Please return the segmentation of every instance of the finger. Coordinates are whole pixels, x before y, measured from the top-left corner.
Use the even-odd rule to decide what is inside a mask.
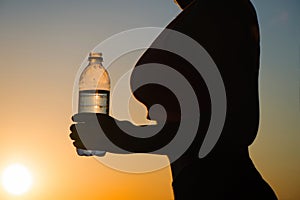
[[[112,119],[109,115],[100,113],[79,113],[72,116],[72,121],[75,122],[81,123],[82,122],[89,122],[95,120],[110,120]]]
[[[78,133],[76,129],[75,124],[72,124],[70,127],[71,134],[70,132],[69,136],[72,140],[76,140],[79,139]]]
[[[80,139],[77,133],[78,132],[74,133],[76,132],[72,132],[69,136],[72,140],[76,140]]]
[[[79,114],[74,114],[76,115],[72,116],[72,121],[77,122],[86,122],[92,120],[90,119],[95,119],[97,117],[95,113],[77,113]]]
[[[80,140],[77,140],[73,142],[73,146],[74,146],[79,149],[83,149],[86,150],[86,148]]]
[[[73,132],[77,132],[76,128],[76,124],[72,124],[70,127],[70,131]]]
[[[69,136],[72,140],[76,140],[80,139],[78,133],[77,129],[76,128],[76,124],[73,124],[70,126],[70,130],[71,132]]]
[[[81,119],[82,117],[81,118],[82,114],[76,114],[74,115],[73,115],[71,119],[72,119],[73,122],[83,122],[83,119]]]

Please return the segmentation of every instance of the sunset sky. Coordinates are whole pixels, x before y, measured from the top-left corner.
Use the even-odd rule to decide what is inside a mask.
[[[165,27],[180,11],[172,0],[157,0],[153,1],[139,0],[82,0],[29,0],[25,1],[9,0],[0,0],[0,92],[1,103],[0,128],[0,176],[6,167],[13,163],[22,163],[33,174],[33,187],[24,195],[17,197],[8,194],[0,184],[0,200],[26,200],[80,199],[123,200],[160,200],[173,199],[171,184],[172,178],[168,167],[151,173],[135,174],[118,171],[104,165],[95,159],[78,157],[69,138],[69,127],[71,123],[73,86],[77,71],[89,52],[101,42],[114,34],[133,28],[144,27]],[[300,0],[252,0],[258,14],[261,31],[261,51],[260,89],[261,117],[259,134],[251,148],[251,155],[257,168],[274,189],[280,199],[295,200],[300,199],[300,95]],[[165,156],[143,156],[119,157],[108,155],[110,159],[119,161],[125,165],[127,159],[134,165],[142,165],[146,163],[166,162]],[[125,65],[134,65],[134,55],[129,59]],[[121,118],[122,114],[115,108],[114,115]],[[112,76],[112,85],[116,83]]]

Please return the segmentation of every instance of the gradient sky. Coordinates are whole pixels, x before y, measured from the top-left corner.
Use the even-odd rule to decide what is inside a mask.
[[[0,199],[9,200],[14,199],[31,200],[44,199],[92,199],[111,200],[115,199],[130,200],[163,200],[172,198],[170,169],[166,168],[159,171],[145,174],[130,174],[110,169],[92,158],[82,158],[77,156],[68,135],[72,112],[72,92],[75,76],[84,58],[96,45],[112,35],[128,29],[149,26],[165,27],[180,11],[171,0],[158,0],[154,1],[138,0],[88,0],[84,1],[76,0],[29,0],[25,1],[9,0],[0,0],[0,92],[1,103],[0,150],[0,174],[8,164],[16,162],[23,163],[33,172],[34,184],[32,190],[19,198],[11,197],[0,185]],[[259,134],[251,148],[251,155],[258,169],[275,190],[280,199],[300,199],[300,133],[300,107],[299,103],[300,57],[300,0],[252,0],[258,14],[261,31],[261,45],[262,46],[260,80],[261,120]],[[164,162],[166,157],[156,156],[143,157],[148,162]],[[132,156],[132,160],[139,159]]]

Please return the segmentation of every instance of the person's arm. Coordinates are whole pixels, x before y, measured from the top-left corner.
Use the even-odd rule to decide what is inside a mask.
[[[201,76],[197,75],[197,71],[183,58],[173,53],[163,50],[164,46],[164,37],[171,37],[166,33],[161,34],[154,43],[155,49],[149,48],[145,54],[140,58],[131,76],[131,88],[136,99],[142,103],[147,107],[148,111],[152,111],[152,106],[159,105],[163,108],[166,115],[162,117],[159,112],[153,111],[154,118],[150,118],[158,122],[158,126],[135,126],[128,122],[115,120],[107,115],[97,114],[80,114],[73,117],[75,124],[71,126],[71,138],[75,140],[74,145],[78,148],[97,150],[101,150],[116,153],[145,153],[154,152],[161,149],[171,142],[176,135],[180,124],[182,120],[189,121],[195,120],[190,118],[189,114],[182,116],[181,110],[182,106],[179,101],[178,95],[182,98],[188,98],[181,96],[170,88],[161,84],[156,80],[166,80],[175,84],[176,88],[182,88],[178,80],[165,74],[166,70],[159,68],[155,71],[155,74],[151,76],[151,83],[139,85],[146,78],[150,76],[146,69],[153,69],[163,65],[169,67],[170,72],[176,71],[184,77],[192,86],[200,100],[200,104],[202,115],[200,132],[205,132],[210,114],[210,101],[208,91],[204,82]],[[179,26],[183,25],[182,19],[195,8],[190,7],[178,16],[168,27],[172,29],[179,22]],[[194,109],[194,104],[184,106]],[[182,27],[188,31],[190,27],[188,23],[187,27]],[[162,50],[156,49],[161,46]],[[161,150],[160,154],[165,154]],[[168,154],[173,152],[164,152]],[[190,133],[187,129],[185,132]],[[199,140],[199,144],[203,140]]]

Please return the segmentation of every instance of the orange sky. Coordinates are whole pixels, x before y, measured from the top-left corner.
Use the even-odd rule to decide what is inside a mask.
[[[18,197],[9,196],[0,185],[0,200],[26,200],[74,199],[129,200],[161,200],[172,199],[170,168],[144,174],[131,174],[114,170],[91,158],[78,157],[68,136],[72,112],[72,92],[75,76],[84,58],[97,44],[113,34],[132,28],[147,26],[164,26],[179,13],[179,9],[170,1],[104,1],[84,1],[75,0],[71,2],[58,1],[34,0],[16,2],[5,0],[0,2],[0,65],[1,69],[0,78],[1,120],[0,133],[0,173],[11,163],[22,163],[32,172],[34,180],[32,189],[25,195]],[[299,24],[300,16],[298,11],[300,7],[297,0],[276,1],[270,8],[268,1],[254,0],[259,16],[262,35],[262,51],[260,80],[261,120],[259,134],[251,148],[251,155],[258,169],[272,186],[281,199],[300,199],[300,163],[299,148],[300,144],[299,127],[300,112],[299,101],[299,55],[300,33]],[[142,163],[140,157],[136,157],[136,165],[154,162],[166,162],[166,158],[149,156]],[[115,116],[123,117],[122,113],[115,112]]]

